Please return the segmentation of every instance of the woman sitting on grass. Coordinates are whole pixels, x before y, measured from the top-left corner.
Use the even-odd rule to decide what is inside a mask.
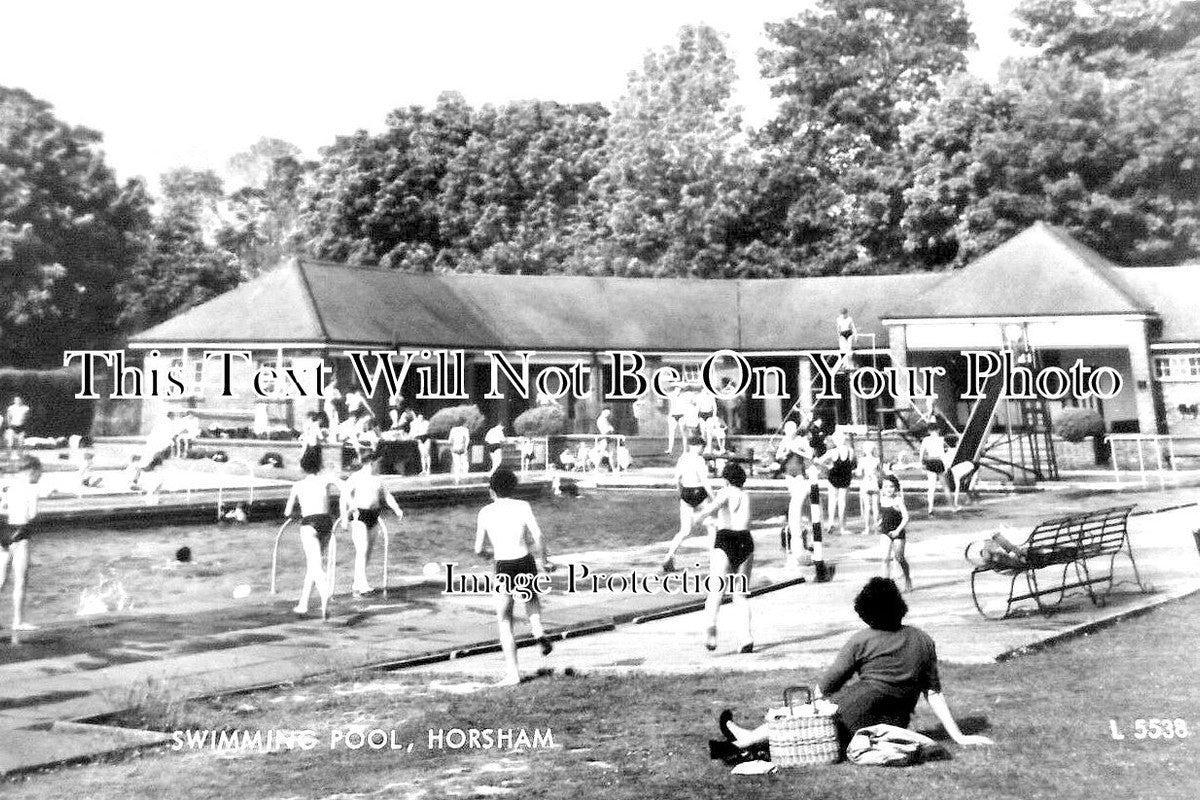
[[[935,646],[931,637],[922,630],[901,623],[908,609],[895,583],[889,579],[876,577],[867,582],[856,598],[854,606],[856,612],[869,627],[853,635],[840,650],[833,664],[817,683],[815,696],[827,696],[839,706],[834,718],[842,753],[855,732],[861,728],[882,723],[907,727],[919,697],[924,694],[931,708],[951,738],[961,746],[993,744],[986,736],[963,734],[951,714],[941,690]],[[724,710],[719,721],[720,729],[737,748],[748,749],[768,742],[767,725],[752,730],[733,724],[731,711]],[[857,674],[858,681],[847,682]]]

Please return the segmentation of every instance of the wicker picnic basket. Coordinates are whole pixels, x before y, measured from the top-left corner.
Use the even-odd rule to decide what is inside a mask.
[[[766,720],[768,731],[771,762],[781,768],[785,768],[836,763],[839,759],[838,739],[832,713],[814,713],[812,706],[812,691],[807,687],[788,687],[784,693],[784,707],[768,712]],[[803,692],[808,696],[805,705],[797,707],[792,699],[795,692]]]

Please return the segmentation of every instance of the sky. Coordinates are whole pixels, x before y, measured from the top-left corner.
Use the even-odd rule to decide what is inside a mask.
[[[430,106],[442,90],[459,91],[472,106],[526,99],[613,103],[646,52],[674,43],[680,26],[704,22],[729,35],[728,45],[737,62],[740,82],[736,99],[752,126],[769,119],[773,107],[767,83],[759,77],[756,52],[767,44],[762,25],[796,16],[808,0],[609,0],[603,3],[562,0],[464,0],[442,3],[408,0],[344,0],[337,2],[262,0],[70,0],[2,0],[5,33],[0,51],[0,85],[22,88],[53,105],[59,119],[101,131],[107,160],[121,180],[140,175],[156,190],[160,173],[179,166],[223,170],[228,159],[265,135],[290,141],[312,158],[336,137],[360,129],[379,131],[389,110],[406,105]],[[1014,0],[965,0],[979,45],[970,69],[992,79],[1001,61],[1017,51],[1008,36]]]

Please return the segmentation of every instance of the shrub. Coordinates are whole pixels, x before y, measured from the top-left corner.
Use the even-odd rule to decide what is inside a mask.
[[[1099,437],[1104,435],[1104,423],[1098,413],[1091,409],[1079,408],[1068,408],[1060,413],[1055,422],[1058,434],[1065,440],[1069,442],[1080,442],[1089,436]]]
[[[567,419],[565,412],[558,404],[540,406],[526,410],[517,417],[514,423],[515,432],[520,436],[539,437],[559,435],[565,430]]]
[[[434,438],[445,439],[450,429],[461,424],[466,426],[470,431],[473,438],[481,434],[486,424],[486,418],[476,405],[461,405],[442,409],[436,412],[429,420],[429,435]]]

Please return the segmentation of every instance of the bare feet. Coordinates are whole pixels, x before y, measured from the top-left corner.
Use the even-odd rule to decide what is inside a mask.
[[[299,604],[292,608],[293,613],[300,615],[305,615],[308,613],[308,609],[306,605],[301,605]]]
[[[493,685],[497,687],[506,687],[519,685],[521,681],[520,675],[509,675],[504,678]]]
[[[717,627],[708,627],[706,634],[706,639],[705,646],[708,651],[715,651],[717,648]]]

